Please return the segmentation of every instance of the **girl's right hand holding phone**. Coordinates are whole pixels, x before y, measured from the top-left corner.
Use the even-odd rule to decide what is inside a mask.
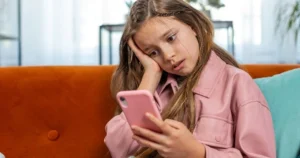
[[[143,78],[140,85],[138,89],[144,89],[149,90],[153,95],[158,85],[161,78],[162,72],[162,70],[158,64],[151,58],[140,50],[135,44],[132,38],[130,38],[128,42],[128,44],[143,66],[145,70],[145,72],[143,76]]]

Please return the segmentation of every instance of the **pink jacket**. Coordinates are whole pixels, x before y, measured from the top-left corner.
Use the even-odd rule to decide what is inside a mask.
[[[212,51],[210,58],[201,75],[197,85],[193,90],[194,94],[196,110],[196,125],[193,134],[196,139],[205,146],[207,158],[240,158],[244,157],[255,158],[276,158],[275,139],[271,114],[265,98],[259,88],[250,76],[244,71],[227,64],[223,61]],[[132,154],[140,147],[138,143],[132,139],[132,133],[130,128],[123,113],[108,121],[106,128],[107,135],[104,140],[111,153],[112,157],[117,158],[125,158]],[[154,95],[158,103],[158,109],[161,111],[178,88],[176,80],[170,75],[165,84],[158,87]]]

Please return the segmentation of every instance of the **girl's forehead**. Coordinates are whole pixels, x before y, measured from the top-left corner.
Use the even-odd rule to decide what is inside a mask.
[[[166,17],[155,17],[150,19],[149,19],[143,23],[139,30],[136,32],[135,37],[137,40],[142,41],[144,41],[140,43],[144,43],[142,45],[150,43],[157,42],[164,33],[168,30],[174,27],[174,20],[170,18]]]
[[[134,38],[139,47],[146,47],[150,45],[152,45],[161,41],[162,40],[164,40],[164,36],[172,30],[176,29],[180,29],[182,24],[177,20],[173,17],[153,17],[144,22],[138,31],[135,33]]]
[[[176,19],[172,17],[155,17],[151,18],[144,22],[144,23],[141,28],[149,28],[147,29],[151,28],[160,27],[165,27],[169,28],[170,27],[178,21],[174,20]]]

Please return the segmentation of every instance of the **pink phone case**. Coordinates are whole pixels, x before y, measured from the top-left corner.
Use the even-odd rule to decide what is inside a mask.
[[[159,128],[145,116],[146,112],[150,113],[159,119],[162,119],[155,102],[153,96],[149,91],[145,90],[133,90],[131,91],[121,91],[117,93],[117,99],[126,117],[128,122],[130,125],[134,125],[145,128],[149,129],[156,132],[161,132],[160,128]]]

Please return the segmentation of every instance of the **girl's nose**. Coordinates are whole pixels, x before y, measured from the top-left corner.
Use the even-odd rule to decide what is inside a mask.
[[[169,61],[173,59],[175,56],[175,51],[172,50],[174,49],[164,49],[163,51],[164,59],[165,61]]]

